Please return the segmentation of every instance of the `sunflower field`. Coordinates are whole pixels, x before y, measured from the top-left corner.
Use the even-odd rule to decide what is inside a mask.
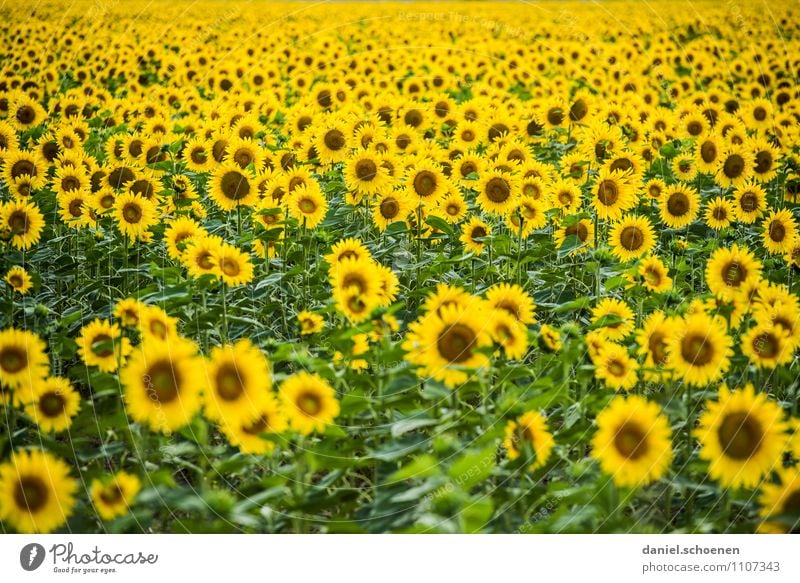
[[[0,527],[3,532],[407,533],[790,532],[800,526],[800,209],[800,9],[792,2],[516,2],[391,3],[219,1],[11,1],[0,6],[0,420]]]

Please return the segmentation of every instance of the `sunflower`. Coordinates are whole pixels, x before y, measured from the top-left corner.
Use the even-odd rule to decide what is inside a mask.
[[[143,339],[150,339],[164,341],[178,336],[177,329],[178,318],[170,316],[159,306],[144,306],[141,310],[139,314],[138,330]]]
[[[593,222],[587,219],[580,219],[569,225],[565,224],[554,232],[554,240],[556,249],[563,247],[568,238],[574,236],[581,245],[570,251],[570,255],[586,252],[588,248],[594,245],[594,236],[595,232]]]
[[[347,157],[349,150],[347,131],[343,125],[332,119],[325,122],[320,130],[317,134],[313,144],[320,161],[324,164],[329,164],[344,161]]]
[[[9,119],[18,131],[23,132],[41,124],[46,120],[47,114],[43,107],[36,101],[25,95],[23,95],[12,104],[9,110]]]
[[[506,312],[521,324],[533,324],[535,320],[534,312],[535,308],[534,302],[529,295],[519,285],[503,283],[497,284],[488,289],[486,293],[486,300],[489,307],[495,310],[502,310]]]
[[[783,412],[778,404],[770,400],[765,393],[755,393],[753,386],[749,384],[742,389],[730,391],[726,385],[721,385],[717,401],[706,401],[706,411],[700,416],[698,428],[693,433],[701,445],[699,457],[709,462],[709,475],[725,487],[742,487],[753,488],[770,472],[780,466],[787,438],[785,434],[787,427],[783,419]]]
[[[578,213],[581,206],[581,191],[579,186],[570,181],[564,180],[560,180],[552,183],[550,187],[550,198],[557,209],[559,207],[564,215]]]
[[[154,202],[138,194],[124,193],[115,198],[114,209],[114,216],[117,227],[122,234],[131,239],[147,240],[150,236],[149,229],[158,222],[157,210]]]
[[[30,401],[25,404],[25,412],[39,427],[43,432],[59,432],[69,428],[73,418],[78,413],[80,406],[80,396],[68,379],[59,377],[48,377],[47,379],[34,383],[28,397]]]
[[[451,224],[456,224],[462,220],[467,214],[468,209],[467,204],[463,196],[457,189],[453,189],[440,200],[438,208],[441,212],[444,219]]]
[[[93,197],[87,190],[78,190],[56,195],[59,208],[59,214],[64,224],[77,229],[87,226],[96,226],[97,216],[90,204]]]
[[[785,208],[778,211],[771,211],[763,223],[762,229],[764,245],[770,254],[785,254],[791,247],[798,233],[797,224],[791,212]]]
[[[366,320],[380,304],[380,296],[376,294],[365,294],[361,292],[355,287],[347,288],[335,288],[332,295],[338,309],[354,324]]]
[[[0,465],[0,520],[21,533],[50,533],[65,523],[73,511],[75,500],[74,496],[78,486],[77,481],[69,476],[70,468],[66,463],[49,453],[35,450],[14,452],[8,461]]]
[[[491,237],[491,227],[477,216],[473,216],[462,226],[462,233],[459,240],[464,244],[466,250],[471,251],[476,254],[480,254],[486,245],[484,239]]]
[[[224,419],[251,422],[256,420],[270,393],[272,384],[267,360],[259,348],[252,344],[249,339],[243,338],[232,344],[214,347],[206,361],[205,371],[207,382],[204,394],[204,409],[208,418],[214,420]]]
[[[199,173],[208,171],[213,167],[214,159],[212,155],[210,144],[205,139],[199,138],[194,138],[185,143],[183,149],[182,156],[186,163],[186,168],[191,171]]]
[[[249,254],[242,251],[235,246],[224,243],[214,248],[212,260],[217,269],[217,273],[224,283],[229,286],[234,287],[248,284],[253,280],[254,274],[252,262]]]
[[[300,335],[309,335],[314,334],[322,330],[324,326],[324,320],[321,315],[307,311],[303,311],[297,314],[298,322],[300,326]]]
[[[753,176],[754,180],[764,183],[773,179],[777,174],[779,164],[780,150],[773,146],[766,139],[760,138],[753,141],[751,148],[754,157]]]
[[[382,163],[381,158],[374,153],[363,150],[359,152],[348,161],[344,169],[344,177],[347,187],[362,194],[369,194],[373,192],[379,192],[385,189],[389,185],[390,179],[387,169]]]
[[[528,237],[533,231],[545,227],[548,223],[548,217],[546,213],[548,208],[544,201],[540,199],[536,199],[530,196],[522,196],[515,210],[507,216],[507,221],[510,229],[524,237]]]
[[[506,450],[508,458],[512,460],[518,459],[524,446],[530,447],[535,459],[534,463],[529,466],[529,471],[533,471],[545,465],[550,458],[554,445],[554,439],[548,428],[547,420],[539,413],[535,411],[528,411],[514,420],[510,420],[506,425],[503,446]]]
[[[642,278],[644,287],[650,291],[657,293],[668,291],[672,288],[673,281],[669,276],[669,271],[667,267],[659,257],[655,256],[651,256],[641,261],[637,268],[639,276]]]
[[[402,347],[406,352],[405,360],[422,367],[421,374],[442,382],[452,389],[470,379],[469,372],[482,367],[488,364],[488,357],[480,350],[491,345],[492,341],[484,324],[484,319],[480,311],[457,305],[447,305],[441,307],[437,312],[428,314],[422,319],[410,324],[408,333]]]
[[[788,331],[780,326],[762,323],[750,328],[741,338],[741,345],[742,353],[749,358],[751,362],[760,368],[774,368],[780,365],[788,364],[793,359],[793,352],[797,344]]]
[[[638,364],[630,356],[626,347],[609,341],[599,349],[598,353],[592,357],[595,367],[595,377],[603,382],[608,388],[628,390],[632,389],[638,381]]]
[[[603,471],[611,476],[616,485],[622,487],[634,487],[648,484],[663,477],[668,470],[672,460],[671,432],[668,420],[658,405],[639,396],[634,395],[626,397],[615,397],[606,408],[598,414],[596,421],[598,429],[592,440],[592,457],[599,462]]]
[[[364,245],[360,239],[354,238],[347,238],[337,241],[332,247],[330,253],[323,257],[329,265],[331,269],[335,269],[339,262],[347,260],[359,260],[370,261],[371,257],[369,249]]]
[[[192,239],[188,244],[182,255],[181,260],[182,264],[187,268],[188,275],[195,278],[210,274],[216,276],[220,274],[219,267],[216,262],[223,244],[222,240],[216,236],[201,236]]]
[[[443,283],[438,283],[434,291],[429,293],[422,307],[423,313],[438,313],[441,308],[447,306],[458,306],[465,309],[479,304],[481,300],[471,295],[461,287],[453,286]]]
[[[684,184],[679,184],[667,188],[664,192],[660,201],[660,215],[662,222],[671,228],[682,228],[692,223],[695,219],[698,213],[699,207],[699,198],[697,192],[689,186]]]
[[[340,412],[340,406],[334,390],[328,382],[318,375],[305,372],[300,372],[290,376],[282,382],[279,391],[280,401],[284,412],[292,429],[303,435],[308,435],[315,431],[323,431],[327,426],[331,425]]]
[[[655,243],[654,230],[647,217],[638,217],[634,215],[625,215],[621,220],[613,225],[609,237],[609,242],[612,247],[612,253],[622,261],[627,261],[634,259],[651,251]]]
[[[709,201],[704,212],[705,223],[711,228],[717,231],[728,227],[735,218],[735,212],[733,204],[730,200],[722,197],[715,197]]]
[[[36,383],[47,376],[49,369],[49,362],[45,351],[46,345],[37,334],[29,331],[11,328],[0,331],[0,384],[13,388],[23,387],[30,389]],[[19,396],[15,394],[15,397],[24,398],[24,396]]]
[[[29,273],[23,268],[18,266],[14,266],[9,269],[4,278],[4,279],[11,287],[16,292],[25,295],[32,287],[32,279]]]
[[[381,278],[378,268],[372,259],[368,256],[359,258],[349,257],[342,258],[330,267],[329,276],[331,284],[335,290],[347,291],[352,290],[363,296],[376,297],[380,294]]]
[[[656,382],[667,380],[673,375],[669,367],[668,352],[669,339],[676,335],[678,326],[674,319],[666,316],[662,311],[658,310],[648,316],[643,323],[641,328],[636,332],[637,353],[645,358],[643,366],[643,371],[645,380]]]
[[[290,215],[308,228],[312,229],[318,226],[324,220],[328,210],[328,203],[318,184],[315,182],[311,184],[299,186],[289,195],[288,210]]]
[[[751,153],[742,146],[732,145],[720,157],[715,177],[718,184],[723,187],[728,187],[732,186],[738,188],[744,184],[753,175],[753,157]]]
[[[738,187],[734,192],[734,206],[737,220],[746,224],[752,224],[761,216],[766,209],[766,193],[763,188],[759,185],[749,181]]]
[[[10,234],[12,244],[16,249],[25,250],[39,242],[45,222],[43,214],[35,204],[31,202],[13,200],[0,205],[0,232],[4,231]]]
[[[714,318],[704,313],[694,313],[677,322],[676,333],[667,340],[668,366],[675,371],[675,377],[690,385],[697,386],[705,386],[720,379],[728,371],[733,341],[726,331],[724,322],[719,318]]]
[[[141,483],[138,476],[122,471],[102,479],[94,479],[91,484],[90,491],[93,505],[100,517],[104,520],[111,520],[119,516],[126,514],[141,489]]]
[[[694,160],[698,171],[707,174],[714,174],[717,169],[721,152],[721,145],[719,140],[714,134],[706,134],[696,141],[694,153]]]
[[[502,309],[493,311],[488,324],[490,334],[494,341],[502,347],[506,357],[510,359],[515,359],[519,360],[523,358],[528,349],[527,332],[527,327],[508,312]]]
[[[760,280],[762,265],[748,248],[733,244],[730,249],[720,248],[713,252],[706,265],[706,281],[710,291],[722,300],[732,300],[739,290],[753,282]]]
[[[231,445],[238,447],[242,453],[253,455],[262,455],[271,453],[275,447],[275,442],[262,436],[265,434],[279,434],[285,431],[288,425],[287,420],[273,392],[268,392],[254,420],[234,419],[222,419],[221,429]]]
[[[164,234],[164,240],[167,250],[168,255],[175,260],[180,260],[189,243],[196,237],[205,235],[205,230],[194,220],[188,217],[179,217],[168,222]]]
[[[258,199],[258,190],[254,184],[249,173],[241,168],[235,163],[227,162],[218,165],[214,170],[211,176],[209,193],[212,200],[221,210],[230,211],[242,206],[254,206]]]
[[[76,340],[78,347],[78,353],[87,366],[96,366],[104,372],[115,372],[120,364],[124,364],[131,351],[130,341],[122,336],[118,325],[107,320],[95,319],[81,329],[80,335]]]
[[[113,314],[120,319],[122,326],[129,327],[134,327],[138,326],[141,316],[142,310],[146,308],[146,304],[135,298],[126,298],[118,301],[115,306]]]
[[[149,337],[136,349],[126,365],[120,372],[120,380],[124,388],[124,397],[128,412],[133,420],[150,426],[155,432],[170,433],[188,424],[201,407],[201,388],[204,384],[202,363],[196,355],[196,347],[193,342],[179,337],[172,337],[165,341]]]
[[[547,352],[555,353],[561,350],[563,346],[560,331],[546,324],[541,326],[538,339],[538,343],[541,348]]]
[[[373,220],[380,231],[384,231],[390,224],[400,221],[405,221],[411,209],[411,203],[407,195],[403,192],[395,191],[379,194],[372,204],[372,212]]]
[[[412,201],[414,201],[419,204],[434,205],[438,204],[439,200],[446,195],[449,190],[447,180],[438,164],[429,160],[421,159],[414,164],[407,172],[406,177],[406,190]]]
[[[657,179],[651,179],[645,183],[644,188],[646,195],[650,197],[651,199],[656,201],[660,200],[667,187],[663,180]]]
[[[614,298],[603,298],[592,311],[591,325],[599,327],[597,328],[607,340],[614,341],[623,340],[633,331],[635,323],[635,316],[628,304],[621,300]],[[615,320],[610,323],[604,323],[609,319]]]
[[[3,166],[2,175],[8,185],[13,183],[24,176],[30,180],[33,189],[41,188],[44,184],[46,179],[47,162],[35,151],[24,151],[15,149],[7,151],[3,155]]]
[[[800,526],[800,468],[791,468],[777,469],[778,483],[764,482],[761,486],[761,494],[758,500],[760,508],[760,515],[766,522],[759,526],[759,531],[765,530],[765,526],[777,532],[783,533],[796,532]]]
[[[514,206],[519,194],[519,186],[518,181],[509,174],[498,170],[491,170],[483,175],[477,186],[478,195],[475,200],[483,210],[492,214],[503,215],[507,214]]]
[[[593,190],[592,205],[596,211],[598,218],[605,220],[617,220],[637,202],[630,184],[625,179],[625,175],[618,170],[611,172],[602,169],[597,177]]]

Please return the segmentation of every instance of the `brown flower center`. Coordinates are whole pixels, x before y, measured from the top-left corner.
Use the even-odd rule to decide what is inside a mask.
[[[244,384],[239,372],[235,365],[231,363],[226,363],[219,367],[216,376],[217,394],[225,401],[233,401],[239,398],[244,392]]]
[[[647,454],[648,448],[647,436],[645,431],[637,424],[633,422],[625,422],[618,428],[614,438],[614,445],[620,455],[631,460],[636,460]]]
[[[721,448],[725,455],[737,460],[743,460],[748,459],[758,452],[763,438],[763,430],[758,420],[753,418],[746,413],[729,413],[720,425],[717,432]]]
[[[476,341],[476,336],[472,329],[466,325],[457,323],[449,326],[439,335],[437,342],[437,347],[440,354],[448,361],[452,363],[461,363],[469,360],[472,356],[472,350]]]
[[[243,199],[250,193],[250,188],[249,181],[241,173],[234,171],[228,171],[222,177],[220,183],[220,187],[223,194],[228,199],[236,201]]]
[[[31,514],[33,514],[45,507],[49,497],[49,489],[43,480],[37,476],[20,476],[13,494],[15,504],[18,508]]]

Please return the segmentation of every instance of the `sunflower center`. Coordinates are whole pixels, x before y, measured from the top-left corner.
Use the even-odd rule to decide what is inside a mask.
[[[10,214],[6,222],[14,233],[22,234],[27,233],[29,223],[27,213],[22,210],[16,210]]]
[[[194,164],[204,164],[208,160],[208,156],[206,152],[202,147],[195,148],[190,154],[190,158]]]
[[[757,335],[752,342],[752,346],[757,355],[763,358],[773,358],[777,356],[780,351],[780,341],[777,336],[769,332],[764,332],[764,333]]]
[[[507,181],[499,177],[494,177],[486,184],[486,195],[493,203],[503,203],[508,199],[511,193]]]
[[[239,398],[244,392],[244,385],[242,379],[236,366],[230,363],[224,363],[218,370],[216,375],[217,393],[224,401],[233,401]]]
[[[687,126],[687,130],[690,135],[695,136],[699,135],[703,130],[703,125],[698,121],[691,121]]]
[[[337,129],[334,129],[327,132],[324,137],[324,143],[327,148],[334,151],[337,151],[343,148],[345,144],[345,138],[343,133]]]
[[[40,411],[47,417],[53,418],[63,414],[66,404],[65,400],[62,395],[52,391],[46,393],[40,397],[38,405]]]
[[[620,235],[620,243],[627,251],[635,251],[642,247],[644,240],[644,236],[642,231],[640,228],[633,226],[627,226],[622,231]]]
[[[73,190],[77,190],[80,186],[80,181],[76,177],[72,176],[67,176],[61,180],[61,185],[63,190],[68,192]]]
[[[763,174],[770,170],[772,166],[773,160],[771,153],[768,151],[759,151],[756,155],[756,164],[754,169],[756,173]]]
[[[27,105],[24,105],[18,109],[16,113],[16,118],[18,122],[24,125],[27,125],[31,123],[35,120],[36,116],[35,110],[31,107]]]
[[[615,359],[610,361],[607,365],[607,369],[612,375],[616,377],[620,377],[624,376],[626,372],[626,368],[624,364],[620,361]]]
[[[173,363],[167,360],[163,360],[152,365],[145,377],[145,381],[147,381],[148,394],[150,398],[163,404],[172,402],[179,397],[180,373],[174,368]]]
[[[758,452],[763,438],[763,430],[760,423],[746,413],[732,413],[727,415],[718,428],[718,436],[724,455],[739,460],[746,460]]]
[[[36,176],[36,167],[33,163],[28,160],[19,160],[13,164],[11,172],[12,178],[18,178],[23,175]]]
[[[246,168],[254,159],[253,155],[247,150],[241,149],[236,152],[233,157],[234,161],[242,168]]]
[[[738,154],[733,154],[727,158],[724,164],[723,169],[724,174],[729,178],[737,178],[744,172],[745,162],[742,156]]]
[[[681,354],[684,360],[691,365],[696,366],[704,366],[712,361],[714,354],[714,348],[712,344],[706,340],[706,336],[694,333],[686,335],[681,342]]]
[[[318,395],[310,392],[306,392],[299,395],[296,401],[298,408],[306,415],[313,417],[319,414],[322,409],[322,401]]]
[[[475,138],[475,133],[471,130],[467,129],[467,130],[462,131],[461,136],[463,141],[470,142],[474,140]]]
[[[758,106],[753,110],[753,114],[754,118],[758,121],[763,121],[767,118],[767,114],[766,110],[762,107]]]
[[[364,181],[370,181],[375,178],[377,171],[377,166],[374,161],[367,159],[357,161],[355,168],[355,173],[358,179]]]
[[[459,363],[464,362],[470,359],[472,355],[472,349],[476,341],[476,336],[472,329],[466,325],[457,323],[451,325],[438,336],[437,345],[440,354],[448,361],[452,363]]]
[[[626,422],[619,427],[614,438],[614,445],[620,455],[631,460],[636,460],[644,456],[648,450],[648,445],[645,432],[638,424],[631,422]]]
[[[677,192],[670,196],[667,202],[667,208],[670,214],[677,217],[684,215],[688,212],[690,205],[689,198],[685,193]]]
[[[713,209],[712,214],[713,218],[718,221],[724,221],[727,217],[727,212],[724,207],[718,206]]]
[[[83,204],[83,200],[79,199],[75,199],[70,202],[68,206],[68,210],[71,216],[76,218],[81,216]]]
[[[242,426],[242,430],[249,435],[258,435],[265,432],[269,426],[269,421],[267,415],[261,415],[257,420],[250,424]]]
[[[12,274],[14,275],[9,276],[9,281],[12,287],[16,289],[16,288],[20,288],[23,287],[24,282],[22,277],[21,276],[17,274]]]
[[[196,257],[196,262],[199,267],[204,270],[211,270],[214,266],[212,254],[208,252],[203,252]]]
[[[570,108],[569,114],[571,119],[575,121],[579,121],[588,114],[588,107],[583,99],[579,99],[574,102]]]
[[[241,174],[234,171],[229,171],[223,175],[220,184],[222,192],[228,199],[236,201],[243,199],[250,193],[250,186],[248,180]]]
[[[121,188],[122,185],[128,182],[135,180],[135,175],[132,170],[126,167],[120,167],[113,170],[108,177],[110,185],[115,188]]]
[[[749,213],[755,211],[758,205],[758,199],[756,195],[752,193],[746,193],[741,196],[739,201],[741,206],[742,210]]]
[[[660,333],[653,333],[649,339],[648,344],[654,363],[660,366],[666,365],[667,360],[667,354],[665,336]]]
[[[114,483],[106,486],[101,492],[99,496],[102,501],[107,504],[110,505],[116,504],[120,502],[124,499],[124,493],[118,484]]]
[[[123,208],[122,214],[124,219],[127,223],[134,224],[139,223],[143,215],[142,210],[138,204],[134,203],[127,203]]]
[[[770,224],[769,229],[769,237],[775,242],[782,242],[786,236],[786,231],[785,227],[781,221],[777,220],[773,220]]]
[[[112,337],[106,334],[98,334],[93,340],[91,344],[91,351],[96,355],[103,358],[111,356],[113,354]]]
[[[611,206],[615,204],[619,197],[619,191],[615,182],[610,180],[602,180],[598,186],[597,196],[601,203],[607,206]]]
[[[224,274],[230,277],[234,277],[238,275],[241,271],[241,267],[238,261],[232,258],[227,258],[223,257],[220,261],[220,268]]]
[[[707,141],[702,144],[700,149],[700,153],[702,160],[706,163],[710,163],[714,161],[717,156],[717,150],[716,146],[713,142]]]
[[[18,508],[33,514],[42,509],[47,504],[49,493],[47,486],[43,480],[36,476],[20,476],[19,481],[14,491],[14,501]]]
[[[28,364],[28,359],[27,352],[23,349],[14,346],[10,346],[0,350],[0,368],[7,373],[13,374],[25,369]]]
[[[562,124],[564,120],[564,113],[562,109],[558,107],[552,108],[548,111],[546,116],[549,123],[554,126],[558,126]]]
[[[480,226],[475,226],[471,232],[471,236],[473,239],[478,238],[486,237],[487,233],[484,227]]]
[[[413,184],[416,193],[421,197],[425,197],[429,196],[435,192],[437,184],[436,175],[428,170],[423,171],[418,173],[414,179]]]
[[[745,267],[737,261],[733,261],[726,264],[723,268],[722,273],[722,277],[725,284],[730,287],[738,287],[746,280],[748,273]]]
[[[302,198],[298,203],[299,210],[305,214],[312,214],[316,211],[317,207],[316,203],[312,199],[308,198]]]
[[[500,123],[496,123],[491,126],[488,132],[488,136],[490,141],[494,141],[503,136],[504,135],[509,133],[509,128],[504,124]]]

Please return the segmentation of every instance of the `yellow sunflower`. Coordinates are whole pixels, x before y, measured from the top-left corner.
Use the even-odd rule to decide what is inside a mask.
[[[678,323],[677,333],[667,339],[668,365],[675,373],[675,378],[693,386],[705,386],[720,379],[728,371],[733,341],[726,331],[724,321],[720,318],[714,318],[704,313],[689,314]]]
[[[120,372],[120,380],[124,389],[124,397],[128,412],[133,420],[149,425],[155,432],[170,433],[188,424],[201,407],[201,388],[203,384],[203,364],[196,355],[196,347],[193,342],[182,338],[174,337],[164,341],[149,337],[136,349],[126,365]]]
[[[46,346],[37,334],[29,331],[11,328],[0,331],[0,384],[13,388],[25,387],[31,388],[33,384],[46,377],[49,371],[49,361],[45,352]]]
[[[669,271],[667,267],[659,257],[655,256],[651,256],[641,261],[638,266],[638,275],[642,278],[644,287],[650,291],[657,293],[668,291],[672,289],[672,280],[669,276]]]
[[[459,240],[464,244],[466,250],[474,252],[476,254],[480,254],[483,250],[485,246],[485,240],[491,236],[491,227],[485,222],[477,216],[473,216],[462,226],[462,233]]]
[[[267,360],[260,349],[254,345],[249,339],[243,338],[232,344],[214,347],[206,361],[205,374],[207,381],[204,393],[204,409],[208,418],[214,420],[226,419],[230,421],[237,420],[248,422],[255,421],[271,391],[271,377]]]
[[[641,327],[636,333],[636,340],[638,347],[637,353],[645,358],[643,370],[645,380],[656,382],[670,379],[672,375],[668,358],[668,345],[670,338],[677,334],[678,325],[674,319],[666,316],[662,311],[655,311],[647,317]]]
[[[753,488],[772,470],[780,467],[787,438],[785,433],[787,426],[783,420],[784,414],[779,405],[769,399],[765,393],[755,393],[753,386],[749,384],[742,389],[730,391],[726,385],[721,385],[717,401],[706,401],[706,411],[700,416],[698,428],[693,432],[701,445],[699,457],[709,462],[709,475],[723,486]]]
[[[655,244],[655,232],[648,218],[632,215],[626,215],[618,222],[613,225],[609,237],[609,242],[612,247],[612,253],[622,261],[628,261],[650,252]]]
[[[499,215],[504,215],[512,210],[519,195],[520,188],[517,180],[508,173],[497,170],[492,170],[483,175],[477,186],[478,195],[475,201],[487,212]]]
[[[732,300],[737,294],[738,290],[760,279],[762,266],[749,249],[734,244],[729,248],[719,248],[713,252],[706,265],[706,281],[710,291],[722,300]]]
[[[488,324],[490,334],[495,342],[501,346],[506,357],[510,359],[522,359],[527,351],[528,346],[527,335],[527,327],[508,312],[502,309],[498,309],[493,311]]]
[[[525,292],[523,288],[515,284],[501,283],[503,284],[496,284],[488,289],[486,293],[486,301],[492,309],[505,311],[521,324],[533,324],[535,321],[534,310],[535,312],[535,305],[529,294]]]
[[[242,206],[253,206],[258,200],[258,190],[254,184],[249,173],[234,162],[227,162],[217,166],[211,175],[209,192],[212,200],[222,210],[230,211]]]
[[[684,184],[680,184],[666,188],[660,200],[659,208],[661,221],[669,227],[675,229],[684,227],[692,223],[695,219],[698,213],[699,207],[699,198],[697,192],[689,186]]]
[[[633,331],[635,324],[635,316],[628,304],[621,300],[614,298],[604,298],[593,308],[591,321],[592,325],[599,326],[598,331],[602,333],[608,340],[613,341],[621,340],[625,338]],[[614,320],[606,324],[606,320]]]
[[[631,208],[637,202],[630,184],[626,180],[624,174],[618,170],[613,171],[601,170],[598,176],[593,190],[592,205],[600,219],[616,221],[620,219],[623,213]]]
[[[25,413],[45,432],[58,432],[69,428],[73,419],[80,409],[80,396],[68,379],[60,377],[51,377],[34,384],[30,393],[31,401],[25,405]]]
[[[70,468],[66,463],[49,453],[34,450],[14,452],[8,461],[0,465],[0,520],[17,531],[23,533],[49,533],[63,525],[72,513],[75,503],[75,494],[78,486],[77,481],[70,476]]]
[[[124,364],[131,350],[130,341],[122,336],[118,325],[107,320],[95,319],[81,329],[80,335],[76,340],[78,347],[78,352],[84,362],[88,366],[96,366],[105,372],[115,372],[120,364]]]
[[[25,269],[19,266],[12,266],[3,279],[10,285],[13,290],[21,295],[25,295],[31,289],[33,285],[31,276]]]
[[[512,460],[518,459],[524,446],[530,447],[535,459],[528,469],[533,471],[545,465],[550,458],[554,445],[554,439],[548,428],[547,421],[539,412],[529,411],[520,416],[516,419],[508,421],[505,428],[505,436],[503,442],[503,446],[506,450],[508,458]]]
[[[597,431],[592,440],[592,457],[599,462],[603,471],[611,476],[615,484],[622,487],[634,487],[648,484],[663,477],[668,470],[672,460],[671,432],[669,422],[658,405],[639,396],[634,395],[626,397],[617,397],[596,417]]]
[[[760,533],[765,530],[764,525],[771,531],[783,533],[796,532],[800,523],[800,469],[794,468],[777,469],[778,483],[772,483],[766,482],[761,485],[761,494],[758,500],[760,508],[759,514],[766,522],[759,526]]]
[[[788,364],[792,359],[797,343],[783,327],[771,324],[757,324],[742,335],[741,340],[742,353],[749,358],[751,362],[760,368],[774,368],[780,365]]]
[[[140,195],[131,193],[123,193],[116,197],[114,204],[114,216],[117,227],[122,234],[131,239],[148,240],[150,236],[149,229],[159,221],[156,207],[153,201]]]
[[[328,210],[328,203],[318,184],[314,181],[313,183],[299,186],[289,195],[288,206],[289,214],[301,224],[311,229],[316,227],[323,222]]]
[[[763,214],[766,209],[766,193],[760,185],[752,182],[747,182],[734,190],[734,208],[737,220],[745,224],[752,224]]]
[[[111,520],[127,513],[135,498],[141,489],[141,483],[138,476],[122,471],[102,479],[94,479],[91,484],[90,491],[93,504],[99,516],[104,520]]]
[[[254,274],[252,262],[249,254],[242,251],[235,246],[224,243],[214,248],[212,260],[217,269],[217,273],[224,283],[232,287],[244,285],[249,283],[253,280]]]
[[[609,388],[628,390],[632,389],[638,383],[638,364],[629,354],[627,348],[612,342],[608,342],[601,347],[597,354],[592,357],[595,365],[595,377],[600,380]]]
[[[254,420],[232,419],[223,419],[220,427],[231,445],[238,447],[241,452],[250,455],[262,455],[271,453],[275,447],[275,442],[271,439],[265,438],[263,434],[279,434],[285,431],[288,425],[286,417],[273,393],[269,391]]]
[[[23,250],[29,249],[33,245],[39,242],[45,223],[43,214],[35,204],[31,202],[14,200],[0,205],[0,232],[7,232],[10,236],[10,242],[15,248]]]
[[[340,412],[340,406],[333,388],[328,382],[318,375],[305,372],[301,372],[292,375],[282,382],[279,391],[280,401],[291,428],[302,435],[308,435],[315,431],[323,431],[327,426],[331,425]]]
[[[324,326],[324,320],[321,315],[307,311],[303,311],[297,314],[298,323],[300,324],[300,335],[310,335],[318,332],[322,330]]]
[[[764,245],[769,253],[783,255],[789,250],[797,237],[798,231],[796,222],[791,211],[786,209],[782,209],[778,211],[773,211],[765,218],[762,228]]]

